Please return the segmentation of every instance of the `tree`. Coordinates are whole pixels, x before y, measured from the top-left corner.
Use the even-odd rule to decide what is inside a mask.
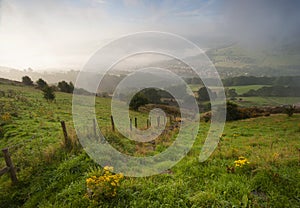
[[[23,76],[22,79],[22,83],[25,85],[32,86],[33,84],[33,82],[30,77],[26,76]]]
[[[211,95],[211,99],[217,98],[216,97],[216,93],[211,91],[210,89],[205,87],[201,87],[198,91],[198,100],[201,101],[210,101],[210,99],[209,95]]]
[[[296,107],[293,105],[288,105],[283,107],[285,107],[285,113],[289,116],[287,117],[291,117],[294,113],[296,111]]]
[[[48,86],[47,82],[45,81],[41,78],[36,81],[37,86],[39,89],[43,89],[47,86]]]
[[[161,98],[160,91],[162,91],[157,89],[151,88],[145,88],[147,89],[143,89],[142,92],[146,98],[147,98],[149,103],[156,104],[160,104],[161,102]]]
[[[234,103],[230,102],[227,102],[227,109],[226,120],[229,121],[238,120],[239,118],[239,114],[238,105]]]
[[[61,92],[72,93],[73,93],[74,89],[74,86],[72,82],[69,83],[69,85],[66,81],[62,81],[58,83],[58,88],[59,88]]]
[[[225,91],[226,96],[232,98],[234,98],[238,96],[237,91],[236,93],[236,89],[233,89],[227,88]]]
[[[139,110],[137,109],[141,106],[149,103],[149,101],[143,93],[139,92],[140,93],[135,94],[130,102],[129,107],[132,110]]]
[[[44,97],[47,101],[53,101],[55,98],[54,88],[50,86],[46,85],[48,86],[46,86],[42,89]]]

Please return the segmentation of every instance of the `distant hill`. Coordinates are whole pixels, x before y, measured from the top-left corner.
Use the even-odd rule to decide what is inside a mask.
[[[244,75],[249,76],[291,76],[300,75],[300,43],[292,43],[265,49],[247,49],[239,44],[236,43],[222,47],[208,50],[207,53],[208,56],[214,64],[222,77],[231,77]]]
[[[0,83],[3,84],[19,85],[22,85],[22,83],[18,81],[11,80],[3,78],[0,78]]]
[[[272,48],[248,49],[244,46],[237,43],[227,42],[222,45],[220,44],[213,48],[207,49],[206,54],[214,64],[222,79],[223,78],[245,76],[254,76],[258,77],[265,76],[271,77],[288,76],[300,76],[300,45],[299,41],[275,46]],[[58,71],[47,71],[41,72],[30,69],[25,70],[21,70],[0,66],[0,73],[2,78],[13,80],[17,80],[21,81],[22,77],[26,75],[30,77],[34,82],[40,78],[42,78],[50,84],[55,84],[63,80],[75,83],[79,71],[72,70]],[[158,67],[171,70],[185,77],[192,77],[196,76],[189,66],[175,59],[169,59],[150,63],[140,64],[135,68],[152,67]],[[120,79],[119,78],[113,77],[109,77],[104,85],[109,88]],[[122,75],[130,73],[130,69],[125,67],[120,71],[115,71],[113,75]],[[191,60],[195,59],[199,60],[199,56],[191,56],[185,58]],[[107,91],[106,89],[105,89],[99,91]]]

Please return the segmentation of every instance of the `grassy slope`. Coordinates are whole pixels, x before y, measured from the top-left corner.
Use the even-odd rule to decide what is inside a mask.
[[[127,178],[123,183],[120,192],[115,199],[101,201],[98,205],[106,207],[226,207],[251,205],[255,207],[297,207],[300,202],[300,182],[298,149],[300,145],[299,137],[300,131],[300,114],[289,118],[284,115],[275,116],[258,118],[235,122],[228,122],[218,148],[210,158],[205,163],[199,163],[197,159],[208,128],[208,123],[202,123],[194,146],[185,158],[172,168],[172,174],[165,174],[144,178]],[[57,103],[47,103],[42,98],[41,92],[32,88],[4,85],[0,85],[0,90],[14,89],[29,100],[16,101],[12,98],[0,98],[1,103],[5,103],[8,110],[13,106],[18,115],[2,128],[5,130],[4,138],[0,138],[0,148],[11,146],[12,158],[19,170],[18,175],[20,182],[17,186],[11,186],[10,181],[7,175],[0,177],[0,205],[6,207],[17,207],[23,204],[24,207],[83,207],[94,206],[93,202],[83,198],[86,190],[85,183],[86,175],[95,165],[84,152],[68,153],[61,148],[62,134],[59,121],[64,119],[69,127],[69,132],[73,132],[72,128],[71,105],[71,94],[57,93]],[[100,126],[109,126],[109,108],[110,100],[97,98],[97,118]],[[250,162],[249,168],[232,173],[226,172],[226,166],[232,166],[238,156],[246,156]],[[4,166],[2,158],[0,158],[0,167]],[[134,115],[142,118],[146,115]]]

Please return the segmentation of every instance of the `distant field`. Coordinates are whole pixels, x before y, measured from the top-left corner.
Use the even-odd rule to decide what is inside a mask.
[[[228,87],[231,89],[235,89],[238,94],[240,95],[247,92],[252,89],[252,90],[256,90],[265,86],[270,86],[268,85],[248,85],[244,86],[232,86]]]
[[[236,101],[239,105],[247,107],[254,106],[276,106],[292,104],[296,104],[300,103],[300,97],[237,97],[239,98],[237,99],[242,98],[242,101]]]

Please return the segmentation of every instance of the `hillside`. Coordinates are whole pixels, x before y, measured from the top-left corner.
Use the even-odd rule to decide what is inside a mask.
[[[17,85],[22,85],[22,83],[21,82],[8,79],[2,78],[0,76],[0,83],[2,84]]]
[[[239,121],[227,122],[218,147],[207,161],[200,163],[198,157],[210,123],[201,122],[200,129],[193,147],[179,163],[169,170],[161,174],[149,177],[137,178],[125,177],[121,182],[115,196],[94,198],[88,196],[87,179],[98,174],[104,169],[95,163],[76,142],[76,134],[73,126],[72,117],[71,94],[56,92],[56,102],[47,102],[42,97],[41,91],[34,88],[0,84],[0,90],[4,91],[13,90],[19,95],[15,97],[0,97],[1,105],[0,148],[9,147],[12,159],[17,169],[17,175],[19,182],[15,185],[11,184],[10,177],[6,174],[0,177],[0,204],[4,207],[162,207],[298,207],[300,190],[299,165],[299,149],[300,115],[296,114],[291,117],[284,115],[275,115]],[[172,139],[176,134],[166,135],[151,148],[130,142],[117,133],[111,131],[110,120],[110,99],[96,97],[96,115],[98,123],[112,145],[119,150],[129,154],[144,156],[149,153],[158,154],[172,143]],[[66,145],[60,125],[61,119],[66,122],[68,133],[73,142],[70,150]],[[131,111],[130,116],[139,118],[138,128],[143,129],[146,125],[147,114]],[[0,156],[0,168],[5,166],[4,160]]]

